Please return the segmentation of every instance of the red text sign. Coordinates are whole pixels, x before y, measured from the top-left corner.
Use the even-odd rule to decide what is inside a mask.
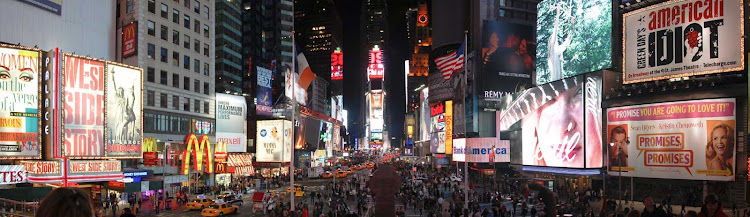
[[[64,88],[64,151],[65,155],[71,157],[94,157],[103,155],[104,131],[104,83],[105,79],[104,70],[104,63],[102,62],[68,55],[65,59]]]
[[[117,160],[93,160],[91,161],[70,161],[69,169],[71,173],[99,173],[120,172],[121,170],[121,161]]]

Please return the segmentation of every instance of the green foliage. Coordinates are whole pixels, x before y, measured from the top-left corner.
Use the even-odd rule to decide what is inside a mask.
[[[572,5],[566,7],[575,17],[575,23],[567,16],[560,16],[560,29],[558,36],[558,43],[562,43],[568,34],[572,32],[571,45],[563,52],[563,74],[565,78],[602,69],[610,68],[612,63],[611,56],[612,47],[611,42],[612,20],[611,16],[612,12],[611,2],[606,0],[546,0],[538,4],[537,31],[536,67],[538,85],[551,82],[547,64],[548,52],[548,41],[552,31],[556,13],[555,4]],[[569,31],[572,25],[573,30]]]

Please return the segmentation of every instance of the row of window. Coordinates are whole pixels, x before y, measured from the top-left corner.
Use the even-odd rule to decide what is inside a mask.
[[[190,111],[191,103],[193,103],[193,112],[200,113],[209,114],[210,109],[210,105],[209,101],[203,101],[203,108],[201,111],[201,100],[197,99],[192,100],[187,97],[181,97],[177,95],[172,95],[171,108],[178,111],[181,109],[184,111]],[[156,107],[156,92],[152,90],[146,90],[146,105]],[[159,98],[159,107],[164,108],[168,108],[168,93],[160,93]],[[179,106],[182,105],[182,108]]]
[[[156,56],[155,53],[155,45],[148,42],[147,47],[147,58],[154,60]],[[160,50],[160,61],[166,63],[168,59],[169,53],[167,48],[162,47]],[[173,50],[172,55],[172,61],[173,65],[179,67],[180,59],[180,53]],[[191,58],[185,54],[182,59],[183,63],[183,68],[189,70],[191,63]],[[200,73],[200,60],[194,57],[193,62],[193,71],[196,73]],[[210,67],[208,62],[203,62],[203,74],[208,76],[210,72],[209,69]],[[204,52],[208,52],[208,45],[204,43]]]
[[[199,134],[211,134],[215,133],[215,127],[202,127],[205,126],[215,126],[215,122],[210,120],[199,120],[181,115],[159,114],[148,113],[144,112],[144,132],[149,133],[188,134],[192,133]],[[206,132],[206,128],[211,131]],[[201,129],[197,127],[201,125]]]
[[[191,18],[188,14],[183,14],[183,26],[188,29],[191,29]],[[173,8],[172,22],[179,24],[180,22],[180,11],[175,8]],[[168,19],[168,7],[166,4],[162,3],[161,13],[161,17]],[[200,33],[200,28],[201,24],[198,19],[193,20],[194,25],[193,29],[196,33]],[[209,30],[210,32],[208,24],[203,24],[203,34],[205,38],[210,36]],[[153,9],[155,3],[154,0],[149,0],[149,11],[154,13]],[[204,17],[208,19],[208,7],[204,6]],[[196,0],[195,3],[199,6],[199,2]],[[152,21],[149,20],[149,25],[151,26]],[[196,14],[200,12],[196,10]],[[166,28],[163,26],[162,24],[162,28]]]
[[[160,38],[164,40],[169,41],[168,37],[169,33],[168,27],[162,24],[161,26]],[[172,30],[172,43],[176,45],[180,45],[180,32],[176,30]],[[155,36],[155,22],[149,20],[147,26],[147,33],[152,36]],[[191,39],[189,35],[185,34],[183,42],[183,47],[190,50],[190,39]],[[196,52],[200,53],[200,40],[196,39],[195,38],[193,47]],[[209,45],[204,42],[203,51],[204,56],[209,56]]]
[[[194,12],[203,16],[204,18],[209,19],[210,15],[209,7],[205,5],[204,4],[202,14],[201,11],[201,5],[199,1],[197,0],[192,0],[193,6],[192,8]],[[155,0],[148,0],[148,11],[152,13],[155,13],[155,8],[156,4]],[[161,16],[167,19],[167,15],[168,7],[165,3],[161,3]],[[191,0],[183,0],[184,2],[184,6],[189,9],[191,8]],[[174,1],[178,3],[179,3],[180,0],[172,0]],[[128,0],[129,2],[133,0]]]
[[[148,82],[155,82],[155,69],[152,67],[147,67],[147,73],[146,77]],[[164,70],[160,70],[160,79],[159,83],[163,85],[168,85],[168,72]],[[172,87],[176,88],[180,88],[179,79],[180,75],[175,72],[172,76]],[[191,79],[185,75],[183,78],[183,84],[182,88],[185,90],[190,90],[190,83]],[[200,82],[197,78],[193,82],[193,91],[197,93],[201,93]],[[203,94],[209,95],[209,82],[203,82]]]

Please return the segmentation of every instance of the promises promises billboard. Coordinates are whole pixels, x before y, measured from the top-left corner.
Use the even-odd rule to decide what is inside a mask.
[[[133,68],[110,64],[107,64],[107,88],[106,100],[108,104],[106,107],[107,126],[106,135],[106,155],[114,157],[126,157],[141,158],[142,148],[142,128],[143,124],[142,115],[142,71],[137,68]]]
[[[612,63],[611,58],[612,1],[607,0],[545,0],[537,5],[537,45],[536,56],[537,84],[542,84],[581,74],[603,69],[610,68]]]
[[[735,151],[738,145],[736,134],[736,106],[735,99],[708,99],[611,108],[607,110],[608,122],[607,133],[609,172],[618,174],[622,170],[622,175],[639,177],[681,179],[730,181],[734,180],[736,166]]]
[[[291,131],[293,130],[291,121],[281,120],[270,120],[266,121],[257,121],[257,130],[256,161],[259,162],[282,162],[282,156],[283,158],[283,162],[289,162],[291,158],[292,142]]]
[[[64,151],[65,156],[74,157],[98,157],[104,155],[104,105],[105,101],[104,88],[105,79],[104,62],[79,56],[66,55],[64,60],[63,89],[63,131]]]
[[[246,145],[245,120],[247,108],[245,98],[241,96],[230,95],[226,94],[216,93],[216,142],[226,142],[227,146],[227,152],[246,152]]]
[[[742,0],[684,0],[682,1],[671,1],[631,12],[624,15],[623,42],[624,55],[623,68],[624,84],[678,77],[740,70],[744,69],[744,54],[741,50],[744,46],[742,27],[744,25]]]
[[[4,47],[0,47],[0,158],[38,158],[40,155],[39,99],[40,85],[40,63],[39,65],[40,52],[36,51]]]

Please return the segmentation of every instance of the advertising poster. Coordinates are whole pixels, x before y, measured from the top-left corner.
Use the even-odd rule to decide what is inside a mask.
[[[446,130],[445,111],[445,106],[444,102],[437,102],[439,103],[434,103],[429,106],[430,108],[430,149],[432,153],[445,153],[445,134]]]
[[[575,168],[594,168],[602,166],[602,157],[601,132],[601,111],[601,100],[600,96],[601,90],[601,78],[592,76],[577,76],[534,88],[526,91],[517,99],[529,106],[526,113],[521,121],[522,133],[522,153],[523,165]]]
[[[466,140],[465,138],[462,138],[458,139],[453,139],[453,149],[452,160],[458,162],[464,162],[465,160],[465,154]]]
[[[40,67],[39,63],[40,51],[27,50],[5,47],[0,47],[0,158],[40,158],[40,130],[39,111]]]
[[[256,146],[256,162],[282,162],[290,162],[292,141],[291,134],[292,126],[291,121],[279,120],[269,120],[267,121],[258,121],[258,128],[257,135],[258,142]]]
[[[491,99],[500,100],[503,96],[527,89],[531,86],[531,76],[536,67],[534,64],[536,46],[534,45],[535,41],[533,37],[533,27],[525,25],[511,23],[499,21],[487,20],[484,23],[482,55],[482,73],[481,77],[482,93],[484,99]]]
[[[382,54],[381,50],[377,47],[376,47],[371,50],[370,51],[369,58],[369,62],[367,67],[368,77],[370,80],[377,79],[383,79],[385,66],[384,68],[384,66]]]
[[[285,96],[292,100],[292,99],[296,100],[298,104],[305,106],[306,104],[307,94],[306,90],[301,87],[298,83],[299,78],[299,74],[292,71],[291,66],[286,66],[285,77]]]
[[[681,1],[671,1],[631,12],[624,15],[623,41],[623,52],[629,55],[624,55],[623,72],[624,84],[678,77],[742,70],[744,66],[744,54],[742,50],[744,43],[742,28],[737,28],[744,25],[742,0],[685,0]]]
[[[306,143],[305,139],[306,129],[306,119],[308,119],[304,117],[300,117],[295,120],[296,121],[294,131],[295,138],[294,139],[294,144],[295,150],[300,150],[307,149],[309,148]]]
[[[244,97],[220,93],[216,93],[216,138],[217,142],[226,142],[227,146],[227,152],[246,152],[247,146],[245,128],[245,122],[247,110],[246,102]]]
[[[109,104],[106,107],[107,126],[106,143],[106,155],[110,157],[120,157],[141,158],[143,134],[142,128],[143,124],[142,113],[142,70],[135,68],[125,67],[113,64],[107,64],[107,87],[106,102]]]
[[[122,57],[125,58],[129,57],[135,54],[137,50],[137,22],[133,22],[123,27],[122,32]]]
[[[261,67],[256,67],[257,77],[257,85],[258,85],[256,98],[257,100],[256,109],[256,113],[260,115],[272,115],[273,103],[272,93],[271,89],[272,77],[273,74],[271,70]]]
[[[27,173],[25,165],[0,165],[0,174],[2,174],[2,179],[0,179],[0,186],[4,185],[22,183],[27,182]]]
[[[63,89],[63,131],[64,155],[75,158],[104,156],[104,152],[104,83],[105,79],[104,62],[77,56],[66,55],[64,60]]]
[[[343,54],[344,53],[339,50],[335,50],[331,55],[331,80],[343,80]]]
[[[63,0],[18,0],[37,7],[44,10],[54,13],[58,15],[61,15],[62,11]]]
[[[419,130],[420,132],[419,141],[425,141],[429,140],[431,127],[430,122],[431,117],[430,114],[430,107],[427,100],[428,96],[428,88],[424,88],[420,94],[420,104],[419,111],[420,123]]]
[[[481,163],[488,163],[492,157],[495,163],[510,162],[510,140],[499,140],[494,137],[489,138],[471,138],[453,139],[453,161],[460,162],[464,162],[466,159],[468,162]]]
[[[453,128],[453,101],[450,101],[450,100],[445,102],[445,135],[444,144],[442,148],[438,148],[439,150],[443,150],[445,154],[452,154]]]
[[[537,18],[536,83],[539,85],[577,75],[603,69],[610,68],[612,63],[611,56],[612,2],[607,0],[546,0],[537,5]]]
[[[695,100],[620,107],[607,109],[608,150],[609,174],[622,172],[623,176],[678,179],[727,181],[733,181],[735,176],[737,139],[736,106],[735,99],[731,98],[719,99]]]

